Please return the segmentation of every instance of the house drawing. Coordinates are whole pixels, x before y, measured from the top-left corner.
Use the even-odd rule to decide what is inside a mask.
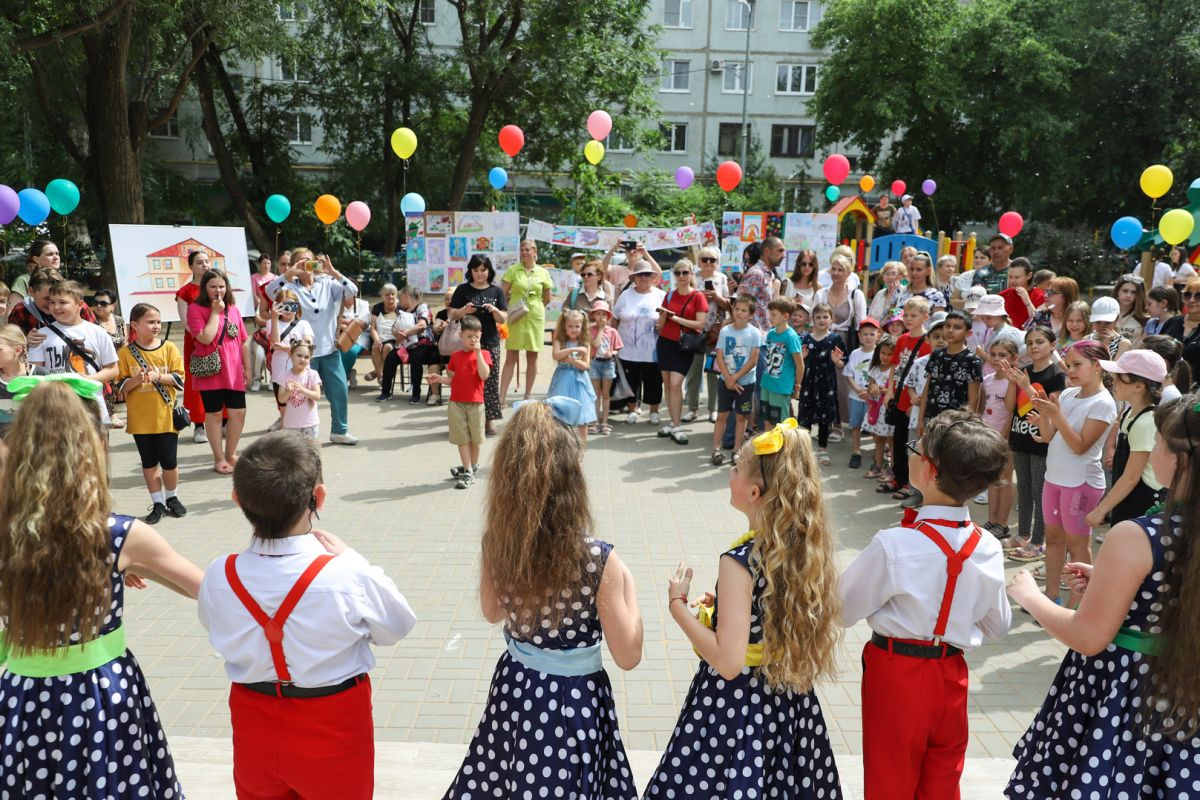
[[[191,280],[192,272],[188,264],[189,254],[195,251],[204,251],[209,255],[210,267],[227,272],[224,255],[194,238],[189,238],[149,254],[145,256],[147,270],[136,276],[137,284],[133,294],[138,296],[147,295],[169,295],[173,297],[176,291]]]

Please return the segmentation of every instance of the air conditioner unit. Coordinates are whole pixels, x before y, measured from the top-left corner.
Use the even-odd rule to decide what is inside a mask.
[[[718,73],[722,72],[725,67],[725,63],[723,60],[715,59],[710,62],[710,72],[714,73]]]

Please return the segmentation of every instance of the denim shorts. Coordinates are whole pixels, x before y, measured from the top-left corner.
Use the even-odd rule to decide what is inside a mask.
[[[607,359],[594,359],[590,362],[589,369],[590,378],[594,380],[615,380],[616,376],[616,363],[614,358]]]
[[[867,410],[867,403],[864,401],[855,397],[849,397],[849,427],[852,429],[860,429],[865,419]]]

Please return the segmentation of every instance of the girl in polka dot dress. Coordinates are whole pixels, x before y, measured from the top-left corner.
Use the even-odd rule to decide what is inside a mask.
[[[578,418],[579,403],[568,397],[522,403],[501,437],[494,459],[483,534],[480,591],[483,614],[490,623],[503,622],[507,649],[497,664],[483,715],[461,767],[444,798],[563,798],[582,800],[632,800],[638,796],[619,731],[610,681],[601,662],[600,643],[603,638],[616,665],[629,671],[639,663],[642,651],[642,623],[632,576],[608,543],[587,537],[595,529],[582,468],[583,444],[570,422]]]
[[[1094,564],[1070,563],[1066,570],[1075,592],[1084,592],[1078,610],[1063,609],[1041,593],[1028,571],[1017,572],[1008,593],[1037,619],[1046,630],[1070,648],[1034,721],[1013,750],[1017,763],[1005,793],[1008,798],[1081,798],[1085,800],[1200,797],[1200,673],[1196,668],[1196,643],[1200,630],[1200,556],[1196,493],[1200,488],[1200,394],[1194,393],[1156,410],[1157,439],[1149,460],[1159,481],[1170,487],[1165,505],[1138,519],[1118,523],[1109,532]]]
[[[833,672],[839,634],[833,530],[827,519],[810,436],[791,418],[745,445],[730,475],[730,504],[746,515],[752,529],[721,555],[716,593],[701,599],[699,619],[690,613],[687,596],[693,571],[681,565],[668,586],[670,612],[701,659],[670,742],[646,791],[645,798],[786,798],[790,800],[832,799],[841,797],[839,778],[822,712],[812,687],[816,680]]]
[[[180,556],[149,526],[128,516],[110,515],[105,456],[94,403],[101,384],[70,378],[35,386],[24,402],[7,436],[8,450],[0,493],[0,660],[8,662],[0,683],[0,798],[183,798],[166,738],[138,663],[126,647],[122,621],[124,585],[145,586],[129,569],[135,569],[190,597],[196,597],[203,573]],[[38,378],[15,378],[8,385],[19,396],[18,382],[38,382]],[[82,402],[75,392],[91,395]]]

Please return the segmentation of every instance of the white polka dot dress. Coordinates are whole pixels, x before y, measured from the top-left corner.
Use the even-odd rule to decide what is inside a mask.
[[[459,772],[444,797],[448,800],[571,798],[578,800],[633,800],[638,797],[619,729],[610,681],[604,670],[578,677],[553,676],[526,667],[505,652],[497,663],[486,707]],[[596,594],[611,544],[589,539],[588,556],[578,587],[563,590],[556,604],[565,615],[555,628],[511,613],[505,629],[512,638],[547,650],[564,650],[598,644],[603,635],[596,607]]]
[[[801,693],[790,690],[773,690],[758,678],[758,668],[744,666],[741,675],[728,682],[717,671],[702,660],[692,683],[671,739],[643,797],[650,799],[720,798],[724,800],[758,800],[765,797],[792,800],[835,800],[841,797],[840,782],[821,709],[814,691]],[[752,541],[725,552],[757,577],[751,604],[750,643],[762,642],[760,598],[767,582],[749,565]],[[713,616],[714,630],[718,625],[719,583]]]
[[[129,649],[124,654],[100,667],[80,673],[46,678],[29,678],[5,672],[0,676],[0,800],[66,799],[75,798],[126,800],[133,798],[183,798],[167,741],[140,667]],[[113,562],[111,607],[100,630],[101,636],[120,627],[123,610],[123,576],[114,569],[133,518],[115,515],[109,519]],[[70,635],[70,645],[81,642],[78,632]]]
[[[1013,749],[1017,763],[1004,794],[1009,798],[1069,798],[1073,800],[1143,800],[1149,798],[1200,799],[1200,735],[1185,740],[1149,730],[1141,709],[1150,656],[1109,644],[1105,651],[1091,657],[1069,650],[1033,723]],[[1160,517],[1143,517],[1135,520],[1146,532],[1153,550],[1153,568],[1140,587],[1122,626],[1137,631],[1160,633],[1159,587],[1163,579],[1164,545],[1169,536]]]

